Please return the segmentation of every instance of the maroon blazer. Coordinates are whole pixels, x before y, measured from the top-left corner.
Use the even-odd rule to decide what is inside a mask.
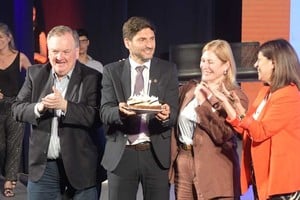
[[[205,101],[202,105],[196,108],[197,115],[199,116],[201,122],[197,124],[194,134],[193,142],[193,146],[195,169],[195,173],[198,179],[200,180],[197,186],[202,192],[204,199],[209,199],[222,196],[225,197],[240,197],[240,179],[239,160],[237,152],[237,144],[235,132],[231,126],[226,121],[226,112],[222,109],[213,112],[211,102]],[[190,81],[185,85],[180,88],[179,107],[181,111],[194,97],[194,90],[198,82],[194,81]],[[178,141],[179,130],[177,125],[172,133],[171,142],[171,156],[170,181],[174,182],[174,164],[179,151],[179,139]],[[238,88],[233,88],[243,103],[247,104],[248,101],[246,95]]]

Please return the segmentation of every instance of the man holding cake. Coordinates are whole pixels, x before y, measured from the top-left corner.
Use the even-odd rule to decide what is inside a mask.
[[[123,38],[125,46],[129,51],[129,58],[118,62],[111,63],[104,67],[102,85],[102,94],[100,116],[106,128],[107,141],[102,163],[108,172],[109,200],[130,199],[136,199],[136,194],[140,182],[143,187],[143,193],[144,199],[169,199],[168,169],[170,165],[170,139],[171,129],[176,120],[178,108],[178,83],[176,66],[169,62],[153,57],[155,49],[155,28],[149,21],[141,17],[132,17],[123,24]]]

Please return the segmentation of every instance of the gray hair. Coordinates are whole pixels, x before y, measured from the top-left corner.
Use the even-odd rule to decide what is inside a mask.
[[[50,38],[54,36],[61,36],[67,33],[70,33],[72,35],[75,42],[75,47],[78,48],[79,46],[79,37],[76,31],[67,26],[61,25],[57,26],[56,26],[52,28],[49,32],[47,36],[47,40],[48,42]]]

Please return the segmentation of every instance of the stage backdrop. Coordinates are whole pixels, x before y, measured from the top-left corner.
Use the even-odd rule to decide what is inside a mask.
[[[56,25],[63,24],[76,28],[82,27],[88,30],[90,34],[90,54],[95,58],[101,61],[105,64],[128,56],[127,51],[124,47],[122,37],[122,25],[130,16],[143,16],[150,19],[157,26],[157,46],[156,55],[163,58],[168,59],[169,46],[176,44],[205,42],[212,39],[219,38],[225,39],[234,42],[239,42],[241,33],[241,0],[231,0],[226,2],[217,0],[164,0],[166,1],[156,0],[149,1],[143,0],[91,0],[87,1],[83,0],[53,0],[49,1],[43,0],[42,4],[44,15],[46,32]]]

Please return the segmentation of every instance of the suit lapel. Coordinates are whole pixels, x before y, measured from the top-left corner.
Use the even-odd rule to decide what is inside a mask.
[[[182,109],[195,98],[194,91],[195,93],[195,88],[197,87],[194,87],[190,89],[186,92],[185,98],[184,98],[180,109]]]
[[[123,69],[121,77],[121,84],[119,84],[123,87],[121,89],[123,93],[123,95],[125,99],[122,100],[124,101],[128,101],[126,100],[130,97],[131,93],[131,73],[129,59],[126,59],[124,63]]]
[[[149,81],[151,81],[150,90],[150,91],[149,95],[158,96],[158,83],[160,82],[158,82],[160,78],[160,67],[158,66],[159,64],[158,62],[154,57],[151,61],[150,72],[149,77]]]
[[[54,86],[54,78],[52,73],[51,66],[47,64],[44,69],[46,71],[43,73],[41,73],[41,77],[40,77],[41,79],[39,80],[47,80],[47,81],[42,90],[39,97],[38,102],[47,95],[53,92],[52,89],[53,84]]]
[[[78,62],[76,62],[76,64],[72,73],[67,89],[65,96],[65,99],[72,100],[76,100],[74,99],[77,93],[79,95],[82,94],[82,88],[78,88],[80,87],[81,79],[81,72],[80,67]]]

